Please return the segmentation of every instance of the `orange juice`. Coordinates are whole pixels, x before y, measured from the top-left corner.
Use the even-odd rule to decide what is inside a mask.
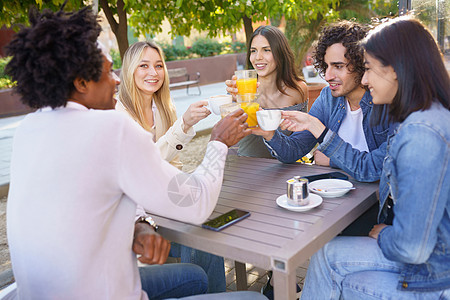
[[[245,78],[243,79],[238,79],[236,83],[237,85],[239,95],[240,94],[255,94],[257,90],[257,78]]]
[[[257,125],[258,124],[256,116],[256,111],[260,110],[259,109],[259,103],[255,102],[244,102],[240,103],[241,107],[248,116],[246,123],[247,123],[249,127],[253,127]]]

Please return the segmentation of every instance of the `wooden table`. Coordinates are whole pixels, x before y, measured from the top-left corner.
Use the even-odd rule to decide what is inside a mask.
[[[239,290],[246,289],[245,261],[261,268],[274,270],[275,299],[295,299],[296,268],[335,236],[377,201],[378,183],[362,183],[351,180],[356,188],[340,198],[323,198],[323,203],[318,207],[306,212],[292,212],[277,206],[275,198],[286,193],[286,180],[297,175],[304,176],[328,172],[337,170],[331,168],[296,164],[283,164],[274,159],[253,158],[233,156],[228,156],[224,175],[224,179],[218,203],[211,218],[235,208],[251,211],[251,216],[219,232],[209,230],[196,226],[156,216],[155,220],[160,226],[160,233],[168,239],[194,248],[236,260],[237,286]]]

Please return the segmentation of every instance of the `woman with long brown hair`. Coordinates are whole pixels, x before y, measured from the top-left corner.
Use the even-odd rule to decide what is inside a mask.
[[[258,75],[258,96],[257,101],[262,109],[275,109],[301,111],[306,112],[308,99],[307,86],[305,82],[297,73],[295,66],[293,53],[283,32],[276,27],[270,26],[260,26],[254,31],[250,39],[247,54],[247,62],[248,66],[256,70]],[[261,136],[251,135],[240,141],[239,145],[238,154],[244,156],[273,158],[269,151],[265,145]],[[235,77],[231,80],[227,80],[227,91],[235,95],[237,91]],[[287,134],[291,133],[287,131],[283,132]]]

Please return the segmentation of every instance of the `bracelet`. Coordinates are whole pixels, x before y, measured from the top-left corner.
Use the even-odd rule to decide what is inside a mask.
[[[136,224],[141,222],[149,224],[155,231],[156,233],[159,227],[153,219],[149,216],[141,216],[136,220],[135,224]]]
[[[327,126],[319,137],[318,139],[317,137],[317,141],[319,144],[322,143],[328,131],[328,130]]]

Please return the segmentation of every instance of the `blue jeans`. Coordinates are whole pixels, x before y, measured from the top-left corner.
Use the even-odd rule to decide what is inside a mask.
[[[450,289],[434,292],[414,292],[397,290],[400,273],[406,265],[386,259],[380,249],[375,239],[368,237],[351,237],[339,236],[328,243],[311,258],[303,290],[301,299],[415,299],[450,299]]]
[[[156,299],[177,298],[199,294],[203,294],[207,292],[208,284],[207,277],[204,271],[198,266],[190,264],[167,264],[163,265],[151,265],[139,268],[140,277],[141,277],[142,288],[147,294],[150,300]]]
[[[184,298],[181,299],[185,300],[198,300],[196,299],[205,300],[267,300],[267,298],[263,295],[259,293],[250,291],[243,291],[239,292],[234,292],[220,293],[201,295],[197,295]]]
[[[171,249],[169,255],[171,257],[181,257],[181,263],[191,263],[200,266],[204,270],[207,275],[208,281],[208,293],[218,293],[226,291],[226,281],[225,276],[224,261],[223,257],[221,257],[205,252],[181,245],[176,243],[171,243]]]

